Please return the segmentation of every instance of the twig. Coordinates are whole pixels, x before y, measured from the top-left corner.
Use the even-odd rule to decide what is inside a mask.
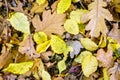
[[[6,0],[4,0],[6,7],[6,11],[7,17],[8,19],[8,4]]]

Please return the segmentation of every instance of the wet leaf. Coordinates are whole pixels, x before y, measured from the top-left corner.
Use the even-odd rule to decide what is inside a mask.
[[[33,62],[31,61],[27,62],[23,62],[19,63],[10,63],[8,67],[3,70],[3,71],[7,71],[15,74],[23,74],[30,70],[30,69],[33,65]]]
[[[55,35],[52,35],[50,43],[53,51],[58,54],[64,53],[67,48],[66,43],[59,37]]]
[[[38,44],[45,43],[43,42],[47,41],[47,35],[43,32],[36,32],[33,37],[34,41]]]
[[[64,27],[66,31],[72,34],[78,34],[79,32],[79,27],[77,23],[75,23],[77,22],[71,19],[69,19],[65,21],[67,22],[64,23]]]
[[[82,68],[83,74],[87,77],[88,77],[97,70],[98,64],[97,58],[91,55],[88,55],[84,57],[82,61]]]
[[[80,41],[83,46],[84,47],[88,50],[93,51],[97,49],[98,49],[98,48],[97,44],[90,39],[88,38],[80,38]]]
[[[8,19],[13,27],[17,30],[27,34],[30,34],[30,23],[28,21],[27,16],[22,13],[18,12],[17,12],[11,16],[10,19]]]
[[[74,60],[75,62],[82,63],[82,61],[86,56],[91,55],[92,57],[92,53],[88,51],[84,51],[82,52],[81,52],[79,56],[77,56]]]
[[[101,63],[102,67],[110,67],[112,65],[113,59],[113,55],[112,57],[113,53],[112,50],[108,49],[106,53],[103,49],[100,49],[97,51],[97,55],[96,56],[99,62]]]
[[[57,6],[57,13],[60,14],[64,13],[70,6],[71,4],[71,0],[60,0],[60,1]]]

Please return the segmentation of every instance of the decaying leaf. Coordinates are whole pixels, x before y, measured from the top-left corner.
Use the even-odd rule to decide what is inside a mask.
[[[113,28],[112,29],[108,35],[110,37],[115,40],[120,44],[120,29],[118,29],[119,27],[117,23],[115,24],[113,24]]]
[[[60,0],[60,2],[58,4],[57,9],[57,13],[60,14],[64,13],[70,6],[71,4],[71,0]]]
[[[27,15],[26,17],[23,13],[17,12],[13,14],[10,18],[10,19],[7,20],[10,21],[10,22],[12,26],[13,27],[17,30],[27,34],[30,34],[30,23],[28,22]]]
[[[55,35],[52,35],[50,44],[51,44],[52,49],[55,53],[60,54],[65,52],[67,48],[66,43],[59,37]]]
[[[34,47],[34,43],[32,39],[32,36],[30,34],[28,37],[19,44],[19,49],[18,50],[20,53],[30,55],[31,57],[35,54],[36,54],[35,48]]]
[[[42,21],[40,20],[39,15],[34,15],[36,16],[32,19],[32,23],[36,30],[37,31],[43,31],[44,32],[49,36],[53,33],[57,34],[62,35],[64,31],[64,28],[62,26],[65,20],[65,14],[58,14],[55,12],[54,11],[52,15],[51,12],[51,10],[47,10],[49,11],[44,11],[42,17]]]
[[[23,74],[30,70],[30,69],[33,65],[33,62],[31,61],[27,62],[23,62],[19,63],[10,63],[8,67],[3,70],[3,71],[7,71],[15,74]]]
[[[97,49],[98,49],[98,48],[97,44],[90,39],[88,38],[80,38],[80,41],[83,46],[84,47],[88,50],[93,51]]]
[[[87,77],[88,77],[97,70],[98,64],[97,58],[92,55],[88,55],[84,57],[82,61],[82,68],[83,74]]]
[[[98,37],[100,34],[100,32],[105,35],[106,35],[107,31],[108,33],[107,27],[105,23],[105,20],[104,19],[111,21],[113,20],[112,16],[108,10],[103,8],[104,7],[108,6],[107,5],[103,0],[95,0],[95,1],[88,5],[88,10],[89,8],[90,12],[84,15],[83,14],[82,21],[84,22],[88,22],[86,21],[90,20],[86,27],[86,30],[90,30],[90,33],[91,37]]]
[[[112,65],[113,59],[113,55],[112,57],[113,53],[112,50],[109,49],[109,51],[108,49],[106,53],[103,49],[99,49],[97,52],[97,55],[96,56],[98,60],[101,64],[102,67],[110,67]]]
[[[110,80],[120,80],[120,65],[116,62],[115,62],[113,67],[108,70],[109,74],[112,74],[110,76]]]

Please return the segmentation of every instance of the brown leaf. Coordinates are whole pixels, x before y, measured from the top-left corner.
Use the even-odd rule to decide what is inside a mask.
[[[100,34],[100,32],[105,35],[106,35],[107,31],[108,33],[107,27],[105,23],[105,20],[104,19],[111,21],[113,20],[112,16],[108,10],[103,8],[104,7],[108,6],[107,5],[103,0],[96,0],[89,5],[88,6],[88,10],[89,8],[90,12],[84,15],[83,14],[82,21],[85,22],[89,21],[89,22],[86,27],[86,31],[87,29],[89,31],[90,29],[90,33],[91,37],[98,37]]]
[[[113,61],[113,58],[112,54],[113,54],[112,50],[107,50],[107,51],[106,53],[103,49],[99,49],[97,52],[96,56],[98,60],[101,64],[102,67],[110,67]]]
[[[51,10],[47,10],[49,11],[44,11],[42,17],[42,21],[40,20],[39,15],[35,15],[35,16],[32,21],[33,26],[35,27],[36,31],[43,31],[44,32],[49,36],[53,33],[61,35],[63,34],[64,30],[63,26],[62,26],[65,20],[65,14],[57,14],[55,11],[52,15],[51,12]]]
[[[29,36],[19,44],[19,49],[18,50],[20,53],[30,55],[32,58],[34,54],[36,54],[35,48],[34,47],[34,43],[32,39],[32,36],[31,35]]]
[[[109,74],[112,74],[110,76],[110,80],[120,80],[120,67],[118,66],[120,66],[117,62],[113,64],[115,65],[114,66],[108,70]]]
[[[119,25],[118,27],[118,22],[117,24],[113,24],[113,28],[112,29],[108,35],[110,37],[115,40],[119,43],[120,43],[120,29],[118,29]]]
[[[41,59],[45,62],[47,62],[51,59],[48,57],[52,56],[52,52],[50,51],[46,51],[48,52],[41,53]]]

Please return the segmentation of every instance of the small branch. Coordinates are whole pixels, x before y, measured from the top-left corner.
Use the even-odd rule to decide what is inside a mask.
[[[6,7],[6,11],[7,17],[8,19],[8,4],[6,0],[4,0]]]

